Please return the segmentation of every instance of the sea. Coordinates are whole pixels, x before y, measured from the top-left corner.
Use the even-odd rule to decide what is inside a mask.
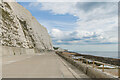
[[[117,58],[118,59],[119,58],[120,60],[120,54],[118,54],[118,51],[74,51],[81,54],[84,54],[96,56],[106,57],[113,58]]]

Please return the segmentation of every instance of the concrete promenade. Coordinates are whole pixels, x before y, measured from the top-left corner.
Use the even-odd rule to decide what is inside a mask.
[[[38,54],[24,55],[26,54],[22,55],[18,55],[8,56],[4,56],[2,60],[2,77],[5,78],[88,78],[84,73],[78,70],[73,66],[64,60],[53,52],[43,52],[45,53]]]

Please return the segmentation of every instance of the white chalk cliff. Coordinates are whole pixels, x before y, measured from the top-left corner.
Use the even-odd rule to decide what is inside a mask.
[[[42,49],[53,50],[52,42],[50,37],[48,33],[46,28],[41,25],[32,15],[29,11],[22,6],[16,2],[5,2],[1,4],[0,5],[0,9],[2,13],[2,18],[0,20],[0,40],[1,40],[0,44],[2,44],[4,46],[21,47],[24,48],[31,48]]]

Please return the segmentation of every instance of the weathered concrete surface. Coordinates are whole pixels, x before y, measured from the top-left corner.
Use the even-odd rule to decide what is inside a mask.
[[[88,76],[84,76],[84,77],[77,74],[66,62],[53,52],[48,52],[50,53],[46,52],[48,53],[44,53],[33,55],[24,55],[16,56],[18,55],[14,56],[4,56],[3,59],[3,66],[2,70],[3,72],[2,77],[5,78],[84,78]],[[81,74],[83,75],[82,71]]]
[[[35,54],[34,49],[23,48],[11,47],[4,46],[0,46],[0,51],[2,55],[0,56],[5,56],[16,55],[29,54]]]

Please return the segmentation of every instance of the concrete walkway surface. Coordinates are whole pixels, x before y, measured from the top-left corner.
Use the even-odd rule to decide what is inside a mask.
[[[78,70],[73,66],[64,60],[56,54],[53,52],[43,52],[45,53],[41,53],[33,55],[20,55],[8,56],[4,56],[2,60],[2,77],[5,78],[88,78],[84,73]]]

